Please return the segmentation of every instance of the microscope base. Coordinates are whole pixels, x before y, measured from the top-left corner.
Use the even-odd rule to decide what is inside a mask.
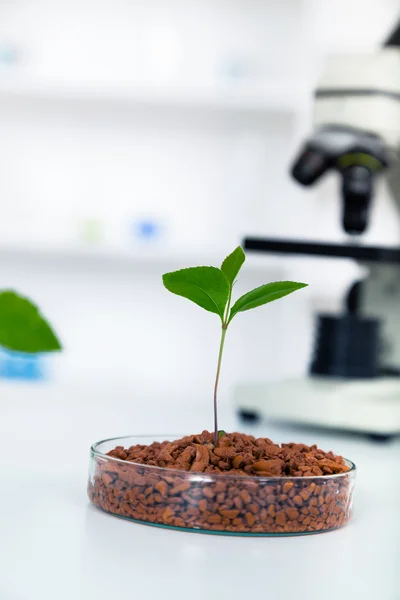
[[[400,434],[400,378],[387,377],[371,380],[345,380],[317,377],[302,378],[275,382],[247,384],[243,383],[237,386],[234,396],[234,405],[240,416],[246,420],[266,419],[303,425],[363,433],[382,440]]]

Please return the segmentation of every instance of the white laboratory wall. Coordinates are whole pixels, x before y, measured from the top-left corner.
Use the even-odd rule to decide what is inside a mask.
[[[65,344],[65,354],[52,363],[56,377],[128,378],[162,392],[165,386],[179,394],[193,386],[197,393],[208,393],[212,382],[218,335],[217,319],[161,289],[160,274],[170,266],[164,255],[170,250],[182,258],[170,268],[193,264],[193,256],[218,255],[234,247],[244,234],[340,238],[339,211],[332,188],[324,205],[318,195],[297,188],[286,173],[293,152],[310,123],[311,91],[324,57],[329,51],[373,49],[396,20],[396,2],[335,2],[311,0],[168,0],[119,0],[79,1],[10,0],[0,3],[0,249],[0,286],[14,286],[37,299],[56,325]],[[236,320],[226,352],[225,381],[297,374],[306,370],[312,334],[312,303],[301,295]],[[265,269],[252,269],[242,278],[240,290],[297,272],[266,264]],[[91,241],[104,248],[105,260],[69,256],[69,248]],[[159,228],[159,237],[145,243],[134,236],[134,224],[141,218],[151,219]],[[120,261],[106,258],[108,249],[154,255],[154,261]],[[37,255],[29,250],[40,243],[49,251]],[[63,251],[56,260],[52,248]]]
[[[281,87],[285,96],[296,93],[303,68],[300,55],[282,43],[285,39],[298,48],[304,42],[299,24],[302,20],[302,2],[291,0],[282,5],[268,2],[174,0],[165,4],[160,0],[140,1],[28,2],[20,1],[3,4],[0,32],[16,53],[15,65],[3,68],[0,81],[12,91],[22,85],[26,93],[0,96],[0,128],[4,142],[0,151],[3,174],[0,191],[7,199],[7,222],[0,229],[4,239],[18,235],[27,239],[75,239],[89,219],[106,223],[103,234],[109,243],[120,245],[133,244],[131,229],[135,219],[150,215],[163,230],[163,243],[175,246],[222,242],[247,230],[261,217],[258,207],[273,198],[275,204],[292,192],[286,178],[285,163],[294,128],[294,113],[219,109],[194,112],[193,107],[180,107],[179,94],[194,88],[193,95],[204,90],[244,90],[250,102],[253,95],[269,98],[262,90]],[[167,101],[167,106],[149,107],[145,102],[134,107],[135,94],[148,90],[148,100],[156,102],[161,88],[175,92],[176,106]],[[73,101],[62,95],[70,89],[78,91]]]
[[[214,81],[235,61],[240,61],[242,69],[256,77],[262,77],[266,74],[282,76],[282,71],[295,74],[301,62],[298,53],[285,52],[288,57],[284,65],[277,58],[277,51],[282,49],[282,34],[294,43],[299,39],[302,10],[302,0],[286,0],[284,8],[278,3],[260,0],[209,0],[197,1],[171,0],[167,3],[157,0],[82,0],[33,0],[18,0],[2,3],[2,29],[6,37],[21,49],[21,67],[27,75],[69,81],[130,82],[142,83],[166,81],[202,83]]]

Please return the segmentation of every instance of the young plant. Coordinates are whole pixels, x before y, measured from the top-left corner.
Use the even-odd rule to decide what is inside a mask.
[[[214,389],[214,443],[217,444],[218,436],[217,398],[223,351],[227,330],[232,320],[239,312],[243,312],[271,302],[307,286],[307,284],[287,281],[269,283],[256,288],[240,297],[231,308],[232,298],[232,290],[238,274],[245,260],[245,254],[241,247],[237,247],[223,262],[220,268],[204,266],[183,269],[163,275],[163,283],[167,290],[173,293],[186,298],[208,311],[217,314],[220,318],[222,327]]]
[[[36,306],[29,300],[19,295],[15,292],[11,290],[0,291],[0,346],[10,350],[26,353],[34,353],[58,351],[62,349],[60,342],[49,324],[41,314]]]

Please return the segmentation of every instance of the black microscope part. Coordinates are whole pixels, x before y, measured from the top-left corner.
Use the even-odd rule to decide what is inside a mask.
[[[293,178],[304,186],[309,186],[315,183],[325,172],[329,168],[329,163],[322,153],[310,150],[305,146],[295,161],[292,167],[291,172]]]
[[[372,199],[374,194],[374,180],[389,164],[388,152],[381,138],[375,134],[346,126],[326,125],[317,129],[310,139],[306,141],[291,167],[290,172],[295,181],[304,186],[311,186],[329,170],[337,171],[341,179],[342,215],[342,224],[345,231],[351,234],[360,234],[367,230]]]
[[[342,172],[342,197],[343,201],[342,224],[345,231],[350,234],[360,234],[367,230],[370,204],[373,193],[373,174],[369,169],[363,166],[355,165],[349,167]]]
[[[387,247],[347,244],[328,243],[321,241],[280,239],[252,237],[246,237],[243,242],[243,246],[245,250],[257,252],[264,252],[274,254],[284,254],[314,256],[336,257],[341,258],[352,258],[360,261],[376,263],[400,264],[400,247]]]
[[[379,375],[379,368],[378,363],[380,344],[379,331],[380,323],[378,319],[365,318],[354,314],[346,315],[318,315],[317,320],[317,328],[312,361],[310,369],[311,374],[325,376],[356,379],[374,378]]]

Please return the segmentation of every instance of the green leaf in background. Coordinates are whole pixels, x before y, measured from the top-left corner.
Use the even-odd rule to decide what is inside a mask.
[[[232,253],[226,257],[221,266],[221,271],[225,274],[229,281],[232,286],[246,258],[243,250],[239,245]]]
[[[38,308],[29,300],[10,290],[0,291],[0,346],[10,350],[29,353],[48,352],[61,350],[61,345],[55,334],[48,323],[40,313]]]
[[[208,311],[218,314],[223,321],[225,308],[228,301],[230,288],[229,283],[226,277],[218,268],[204,266],[184,269],[178,271],[167,273],[163,275],[163,283],[167,290],[173,293],[186,298]]]
[[[307,284],[288,281],[282,281],[265,284],[245,294],[236,301],[231,310],[229,318],[229,323],[237,313],[249,310],[276,300],[290,294],[295,291],[308,286]]]

